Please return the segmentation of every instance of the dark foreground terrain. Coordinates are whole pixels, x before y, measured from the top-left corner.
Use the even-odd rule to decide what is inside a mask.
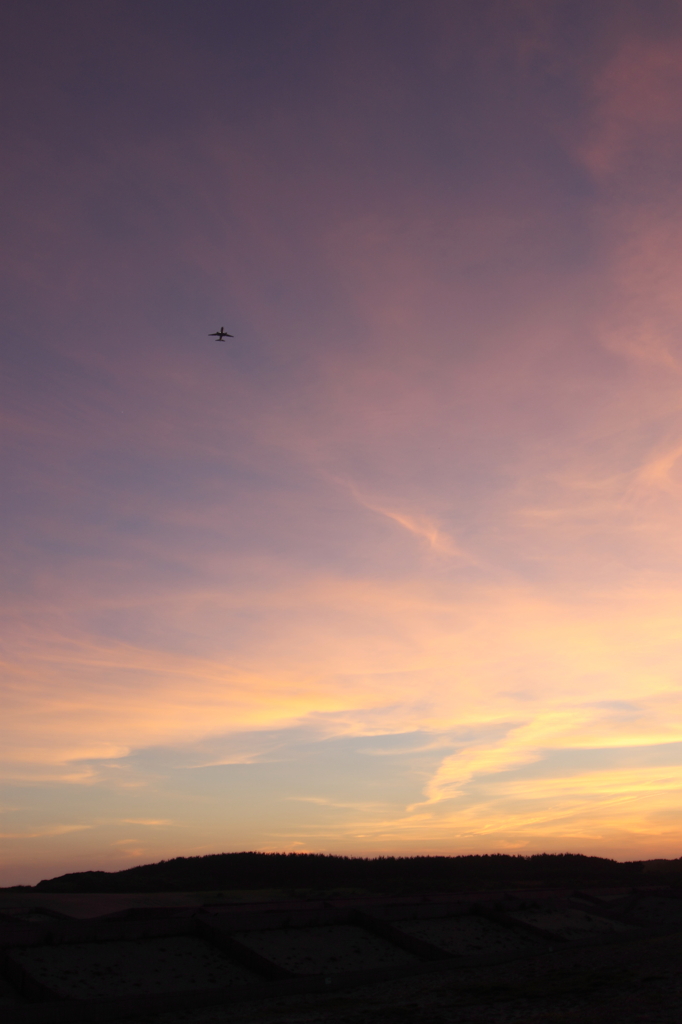
[[[353,991],[326,996],[308,996],[268,999],[253,1004],[137,1017],[127,1024],[680,1024],[682,1020],[682,935],[600,949],[560,950],[533,961],[517,962],[492,969],[455,969],[445,974],[364,986]]]
[[[10,1024],[71,1024],[106,1021],[156,1024],[454,1024],[682,1024],[682,892],[661,887],[607,889],[426,894],[239,903],[209,893],[106,895],[15,893],[0,895],[1,973],[0,1016]]]

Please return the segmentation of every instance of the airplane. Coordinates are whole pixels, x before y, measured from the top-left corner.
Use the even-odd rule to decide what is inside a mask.
[[[221,327],[220,330],[209,335],[211,337],[216,337],[219,341],[223,342],[227,336],[228,337],[233,338],[234,336],[227,333],[224,329],[224,327]]]

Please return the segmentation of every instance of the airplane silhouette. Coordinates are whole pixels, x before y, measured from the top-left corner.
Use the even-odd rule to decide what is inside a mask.
[[[221,327],[220,330],[208,336],[215,337],[220,341],[223,342],[227,336],[231,338],[234,336],[227,333],[224,329],[224,327]]]

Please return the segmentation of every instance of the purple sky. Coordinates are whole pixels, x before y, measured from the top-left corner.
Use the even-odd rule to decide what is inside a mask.
[[[28,883],[69,870],[122,867],[171,856],[248,849],[369,854],[571,851],[626,858],[679,855],[682,784],[682,547],[680,539],[682,428],[682,9],[677,2],[306,0],[8,1],[2,11],[4,261],[2,314],[3,532],[3,865],[0,884]],[[235,340],[222,345],[207,336],[224,324]]]

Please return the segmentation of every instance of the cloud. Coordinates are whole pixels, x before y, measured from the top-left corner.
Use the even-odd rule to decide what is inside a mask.
[[[90,825],[54,825],[41,827],[33,830],[16,833],[0,833],[0,838],[9,839],[17,839],[21,840],[26,839],[43,838],[68,834],[74,832],[79,832],[94,827]]]
[[[662,767],[641,766],[636,769],[620,768],[561,777],[507,781],[496,779],[494,786],[496,795],[513,797],[526,801],[548,801],[554,804],[568,797],[586,799],[592,802],[603,802],[603,797],[623,799],[635,798],[637,803],[641,793],[658,794],[658,802],[668,807],[670,791],[682,791],[682,765]],[[654,808],[651,804],[647,809],[648,813]]]
[[[19,771],[35,772],[38,763],[53,765],[54,778],[87,784],[98,779],[92,763],[66,766],[67,761],[111,760],[139,747],[196,741],[205,736],[294,725],[308,720],[329,734],[404,732],[424,728],[431,732],[515,721],[520,713],[514,685],[522,681],[525,694],[542,698],[530,725],[520,726],[506,754],[492,749],[489,757],[527,757],[526,752],[599,727],[594,737],[607,730],[605,714],[574,709],[582,701],[624,699],[642,704],[644,716],[628,727],[633,737],[670,735],[675,729],[666,704],[676,691],[678,592],[659,588],[600,594],[589,601],[559,600],[528,589],[468,588],[460,594],[458,585],[326,580],[278,592],[268,590],[264,610],[259,592],[241,595],[241,606],[260,621],[259,631],[225,656],[199,657],[138,644],[110,643],[86,634],[66,647],[55,640],[51,659],[49,634],[43,628],[38,658],[29,646],[16,663],[14,734],[7,737],[7,756],[15,745]],[[179,602],[178,621],[188,633],[202,628],[200,601],[193,619],[187,616],[188,602]],[[199,764],[252,760],[253,750],[196,759]],[[232,615],[233,598],[227,593],[223,607]],[[166,624],[172,622],[168,603],[161,611]],[[623,736],[623,723],[607,728]],[[511,689],[511,696],[502,696],[501,682]],[[55,686],[67,674],[71,684]],[[296,673],[282,667],[296,663]]]
[[[287,799],[296,802],[308,803],[323,807],[328,807],[338,809],[362,811],[375,811],[379,808],[385,807],[385,803],[368,801],[350,802],[344,802],[326,798],[305,796],[288,796]]]
[[[383,516],[396,523],[412,534],[426,541],[429,548],[433,551],[440,554],[463,559],[467,561],[473,561],[470,555],[460,549],[448,533],[443,530],[433,517],[423,513],[409,513],[393,510],[387,507],[381,501],[371,500],[364,496],[360,488],[353,482],[330,477],[331,481],[345,488],[360,506]]]
[[[165,826],[174,825],[177,823],[169,819],[139,819],[127,818],[122,820],[124,823],[146,825],[144,826]]]
[[[582,156],[592,173],[600,177],[620,170],[625,160],[639,158],[652,148],[669,147],[682,124],[679,101],[682,90],[682,44],[678,38],[657,41],[634,35],[620,44],[616,54],[597,75],[593,86],[595,101],[594,126],[589,138],[583,145]]]
[[[425,516],[415,516],[397,512],[366,503],[366,507],[383,515],[397,523],[411,533],[426,540],[430,548],[438,553],[463,558],[467,558],[466,554],[458,549],[450,537],[441,530],[432,520]]]

